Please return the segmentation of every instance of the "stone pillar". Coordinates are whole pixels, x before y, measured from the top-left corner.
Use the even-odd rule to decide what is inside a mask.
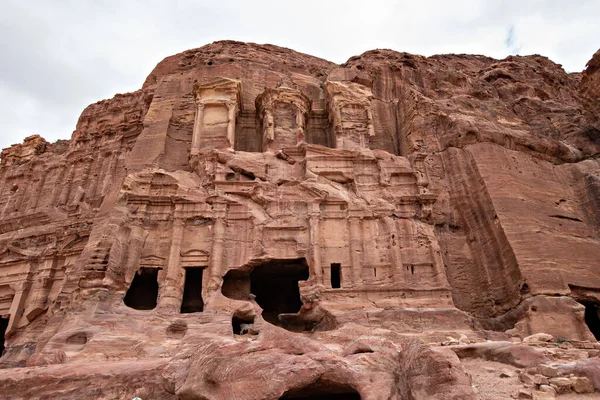
[[[30,199],[29,204],[29,210],[32,212],[36,209],[44,187],[45,185],[46,176],[47,176],[46,172],[42,170],[43,171],[40,171],[39,179],[36,185],[35,184],[34,192]]]
[[[203,124],[204,112],[204,108],[205,106],[203,102],[197,101],[196,104],[197,106],[194,126],[191,153],[193,155],[198,154],[200,150],[201,133]]]
[[[62,165],[59,169],[54,182],[54,185],[49,205],[53,206],[57,205],[58,198],[61,191],[61,184],[64,178],[66,170],[66,166]]]
[[[312,266],[317,284],[321,285],[323,284],[322,277],[322,270],[320,250],[319,243],[320,245],[320,232],[319,228],[320,214],[319,203],[311,203],[311,210],[309,214],[309,231],[310,235],[309,239],[310,257],[310,265]]]
[[[90,176],[90,173],[92,173],[92,168],[96,163],[96,158],[92,157],[91,157],[84,159],[84,166],[81,178],[81,182],[80,186],[85,189],[87,189]]]
[[[367,108],[368,121],[368,137],[369,139],[375,136],[374,119],[373,120],[372,110],[369,108]],[[366,143],[365,147],[369,148],[369,143]]]
[[[263,121],[264,128],[263,139],[263,151],[268,151],[270,147],[270,143],[274,140],[275,136],[274,119],[272,112],[269,110],[265,110],[265,113]]]
[[[305,141],[305,125],[304,114],[300,108],[298,107],[296,110],[296,124],[298,128],[297,141],[297,143],[304,143]]]
[[[114,171],[116,168],[118,161],[118,155],[114,152],[109,156],[110,160],[104,177],[100,195],[104,196],[108,191],[113,181],[114,176]]]
[[[398,236],[398,232],[395,221],[389,217],[384,217],[384,223],[390,235],[390,254],[389,254],[392,266],[393,281],[398,284],[403,285],[405,284],[402,259],[401,250],[400,238]]]
[[[333,127],[335,143],[335,148],[344,148],[344,138],[342,129],[342,125],[341,108],[339,107],[334,107],[333,118]]]
[[[71,166],[68,175],[67,173],[67,177],[62,185],[62,189],[58,200],[58,205],[66,205],[68,201],[69,194],[70,194],[71,187],[74,177],[75,170],[76,168],[76,164]]]
[[[348,221],[349,227],[349,242],[350,260],[352,268],[352,281],[354,285],[362,284],[362,264],[363,246],[361,226],[361,219],[357,216],[349,215]]]
[[[446,275],[445,269],[445,265],[443,260],[442,251],[437,240],[433,226],[428,224],[424,224],[422,225],[427,236],[428,243],[429,245],[430,257],[436,277],[435,283],[442,287],[446,288],[450,288]]]
[[[53,267],[55,263],[55,257],[51,257],[44,260],[41,268],[39,268],[36,280],[31,284],[30,291],[31,295],[29,301],[24,310],[24,314],[28,321],[32,321],[36,316],[40,314],[45,310],[50,289],[51,288],[54,275]]]
[[[227,102],[228,114],[227,138],[229,142],[231,148],[233,148],[235,143],[235,126],[237,110],[237,104],[234,102]]]
[[[99,182],[105,167],[106,167],[106,159],[104,156],[100,155],[96,164],[97,167],[90,181],[88,191],[88,198],[93,199],[96,195],[98,188]]]
[[[21,180],[20,183],[19,188],[15,194],[14,209],[8,211],[18,211],[22,212],[27,208],[26,199],[27,194],[30,187],[30,183],[32,180],[32,172],[30,172],[23,177],[26,179]],[[23,204],[26,207],[22,208]]]
[[[211,276],[220,280],[221,278],[226,272],[223,267],[223,251],[225,243],[225,221],[227,205],[225,201],[222,200],[214,204],[213,209],[215,217],[215,220],[213,232],[213,243],[210,261],[210,272]]]
[[[414,157],[412,161],[412,166],[415,171],[417,182],[418,187],[421,194],[425,194],[429,193],[428,187],[429,183],[428,171],[426,167],[425,160],[427,155],[424,153],[417,153]]]
[[[10,286],[14,291],[14,296],[11,305],[9,313],[10,313],[10,319],[7,328],[5,332],[7,337],[16,331],[19,327],[19,323],[21,319],[23,313],[24,305],[31,282],[27,281],[18,282]]]
[[[182,285],[183,271],[180,260],[181,247],[184,230],[184,224],[182,220],[176,219],[173,223],[171,247],[167,264],[167,268],[164,286],[158,306],[162,310],[170,312],[178,312],[181,306],[183,295],[183,289]]]
[[[5,204],[4,203],[4,207],[2,209],[2,216],[3,218],[6,214],[11,212],[14,203],[13,199],[15,195],[14,192],[13,194],[9,194]]]

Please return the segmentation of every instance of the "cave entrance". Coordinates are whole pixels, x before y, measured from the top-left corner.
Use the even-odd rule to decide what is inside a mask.
[[[304,258],[292,260],[270,261],[259,265],[254,268],[250,274],[250,292],[256,296],[255,300],[263,310],[262,316],[266,321],[278,326],[282,326],[282,321],[280,317],[285,317],[285,314],[295,314],[299,312],[302,305],[298,283],[301,280],[307,280],[309,276],[309,271],[308,266]]]
[[[360,400],[361,398],[359,393],[355,390],[349,387],[334,385],[318,385],[317,384],[298,390],[291,390],[285,393],[279,400],[309,400]]]
[[[185,280],[183,296],[181,308],[181,313],[189,313],[202,312],[204,304],[202,296],[202,281],[204,268],[198,267],[187,267],[185,270]]]
[[[341,264],[337,263],[333,263],[331,264],[330,275],[330,279],[331,287],[335,289],[337,288],[341,288]]]
[[[599,305],[595,303],[587,302],[579,302],[586,307],[585,308],[584,318],[587,326],[597,340],[600,340],[600,328]]]
[[[9,318],[4,318],[0,317],[0,357],[2,356],[5,348],[5,333],[9,323]]]
[[[254,327],[254,317],[242,317],[234,315],[232,318],[232,328],[234,335],[256,334]]]
[[[131,308],[139,310],[150,310],[155,308],[157,304],[158,290],[158,274],[159,268],[155,268],[141,267],[137,272],[124,298],[125,305]]]

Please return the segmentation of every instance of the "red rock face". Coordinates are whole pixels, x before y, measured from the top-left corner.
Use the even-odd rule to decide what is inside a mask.
[[[500,61],[481,56],[453,55],[422,57],[386,50],[369,51],[340,65],[274,46],[222,41],[172,56],[159,63],[140,90],[91,105],[83,111],[71,140],[49,144],[36,135],[2,152],[0,168],[0,313],[6,323],[2,368],[45,365],[53,385],[39,396],[51,396],[66,385],[75,399],[87,392],[80,376],[91,376],[107,361],[128,381],[142,369],[148,387],[117,382],[109,389],[93,386],[97,397],[252,399],[306,398],[310,396],[344,396],[348,398],[467,399],[475,396],[455,355],[414,341],[415,337],[436,343],[452,335],[478,339],[548,333],[562,339],[590,340],[600,324],[600,204],[598,52],[582,74],[566,74],[560,66],[541,56],[511,57]],[[6,378],[13,393],[31,386],[30,380],[13,369]]]

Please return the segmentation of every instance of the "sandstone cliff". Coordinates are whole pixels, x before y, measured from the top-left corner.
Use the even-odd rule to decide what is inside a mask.
[[[11,369],[2,384],[12,396],[78,398],[87,393],[102,398],[281,399],[334,395],[340,398],[384,399],[477,398],[456,354],[420,342],[440,343],[450,337],[472,340],[522,338],[542,331],[562,340],[593,341],[600,335],[600,53],[596,53],[582,74],[570,74],[543,56],[512,56],[502,60],[470,55],[419,56],[387,50],[371,50],[340,65],[275,46],[222,41],[166,58],[153,70],[140,90],[93,104],[83,111],[71,140],[50,144],[37,135],[2,151],[0,169],[0,315],[4,350],[0,366]],[[47,377],[44,392],[20,367],[50,365],[39,371]],[[111,387],[89,382],[98,373]]]

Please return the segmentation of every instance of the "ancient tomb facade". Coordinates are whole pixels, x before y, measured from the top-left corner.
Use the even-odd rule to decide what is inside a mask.
[[[370,139],[375,136],[375,131],[371,101],[373,96],[370,89],[360,84],[352,82],[340,82],[333,81],[327,82],[326,89],[328,104],[329,114],[335,139],[336,148],[352,148],[357,147],[368,148]]]
[[[214,148],[217,149],[222,149],[233,148],[235,141],[235,135],[236,117],[240,109],[240,100],[241,82],[237,80],[225,78],[221,78],[207,84],[195,86],[196,113],[193,133],[191,153],[195,154],[203,150]]]
[[[136,235],[145,237],[145,245],[126,258],[132,262],[120,279],[133,285],[141,272],[138,265],[159,270],[158,309],[188,310],[186,297],[195,296],[202,305],[197,311],[210,310],[210,297],[220,294],[233,300],[249,302],[262,307],[264,321],[296,330],[315,329],[315,315],[304,316],[302,307],[315,291],[328,309],[351,313],[361,310],[365,303],[355,301],[356,295],[394,307],[417,307],[452,308],[452,298],[431,219],[431,209],[437,197],[428,190],[428,175],[420,153],[407,158],[384,153],[374,154],[367,146],[370,127],[368,103],[362,102],[363,119],[355,120],[356,113],[339,112],[340,149],[305,143],[302,134],[311,103],[299,90],[277,87],[262,92],[255,101],[266,148],[262,153],[238,153],[232,157],[216,152],[231,150],[214,148],[207,151],[190,150],[190,166],[195,170],[187,181],[167,171],[145,172],[132,177],[126,200],[128,208],[135,209]],[[195,290],[202,292],[191,295],[190,273],[194,267],[202,270]],[[359,102],[337,104],[343,110],[349,103],[352,110]],[[179,199],[182,190],[189,194]]]
[[[275,89],[266,89],[256,100],[257,110],[261,124],[263,135],[263,151],[276,151],[286,148],[291,148],[301,143],[305,143],[305,135],[307,116],[311,108],[310,99],[300,91],[284,87],[280,87]]]
[[[593,144],[574,134],[586,124],[572,78],[537,57],[510,61],[535,66],[518,71],[543,70],[561,90],[546,87],[545,79],[522,78],[517,91],[505,77],[509,68],[483,57],[416,57],[380,50],[349,60],[343,67],[284,49],[244,44],[219,44],[168,58],[151,74],[141,90],[91,105],[83,113],[71,140],[52,144],[35,135],[2,152],[0,174],[0,345],[5,347],[0,366],[13,367],[47,360],[75,362],[117,360],[174,359],[186,345],[204,345],[197,354],[235,360],[238,353],[254,354],[256,341],[300,343],[303,348],[356,349],[329,357],[340,367],[340,359],[366,360],[381,347],[353,344],[355,332],[398,338],[402,335],[434,341],[461,334],[482,338],[484,328],[522,337],[543,330],[579,341],[598,335],[600,294],[596,163],[588,155],[598,153]],[[301,398],[333,394],[357,398],[359,383],[335,381],[313,381],[278,389],[270,398]],[[386,342],[395,361],[404,352]],[[301,351],[286,348],[286,357],[302,357]],[[469,69],[463,75],[446,73],[450,64],[454,70]],[[374,371],[369,363],[365,377]]]

